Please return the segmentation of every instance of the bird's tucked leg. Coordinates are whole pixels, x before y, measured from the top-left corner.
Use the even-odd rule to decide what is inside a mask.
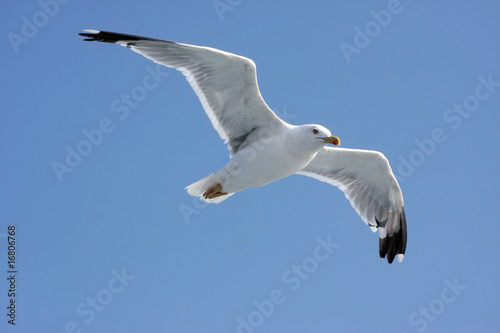
[[[203,193],[204,198],[207,199],[211,199],[225,195],[229,194],[227,193],[221,192],[222,188],[222,184],[220,183],[216,183],[216,184]]]

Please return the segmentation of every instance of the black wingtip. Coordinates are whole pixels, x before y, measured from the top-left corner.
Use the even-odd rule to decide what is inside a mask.
[[[131,42],[140,40],[161,41],[158,39],[154,39],[152,38],[133,35],[118,33],[111,32],[107,31],[93,30],[85,30],[84,29],[85,33],[79,33],[80,36],[85,37],[84,41],[94,41],[110,43],[116,43],[121,41],[124,42]]]
[[[391,236],[387,235],[384,239],[379,239],[379,253],[381,258],[385,258],[387,256],[388,263],[392,263],[395,257],[399,254],[404,255],[405,253],[407,241],[407,231],[406,218],[404,209],[401,210],[400,217],[400,227],[399,231],[395,233]]]

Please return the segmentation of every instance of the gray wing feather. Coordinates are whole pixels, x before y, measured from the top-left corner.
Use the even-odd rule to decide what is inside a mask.
[[[248,138],[256,139],[256,135],[248,136],[253,131],[265,129],[278,129],[286,124],[269,108],[263,99],[258,88],[255,63],[250,59],[215,49],[131,35],[86,29],[87,33],[79,34],[87,38],[86,41],[95,41],[113,43],[128,47],[132,50],[158,63],[178,70],[182,72],[199,98],[204,109],[221,138],[227,143],[232,154],[250,142],[244,142]]]
[[[379,230],[380,235],[379,250],[381,258],[386,256],[391,263],[396,255],[401,255],[400,261],[405,252],[407,235],[406,226],[406,219],[404,209],[404,203],[401,190],[385,156],[379,152],[373,151],[324,147],[319,151],[316,157],[302,170],[297,173],[326,182],[337,187],[344,192],[346,197],[363,221],[374,231]]]

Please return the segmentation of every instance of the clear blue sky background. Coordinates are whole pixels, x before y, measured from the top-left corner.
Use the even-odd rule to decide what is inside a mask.
[[[303,1],[233,1],[218,14],[212,1],[119,1],[72,1],[55,7],[53,0],[1,2],[0,9],[1,60],[0,205],[0,331],[11,332],[329,332],[500,332],[500,227],[498,216],[500,117],[500,3],[496,1],[402,1],[390,8],[394,13],[380,25],[371,13],[388,9],[388,1],[307,2]],[[261,188],[245,190],[219,205],[204,206],[190,197],[183,188],[225,165],[229,153],[212,127],[193,91],[180,73],[164,68],[156,81],[147,76],[157,65],[121,46],[83,42],[77,34],[85,28],[122,32],[209,46],[250,57],[256,62],[261,91],[268,104],[293,124],[321,123],[341,138],[343,147],[379,150],[385,154],[402,183],[408,222],[408,248],[404,262],[390,265],[378,257],[378,237],[367,228],[338,189],[305,177],[293,176]],[[103,120],[112,129],[60,182],[52,167],[53,162],[66,164],[67,147],[86,149],[84,132],[98,128]],[[7,226],[17,227],[16,327],[7,324]],[[323,262],[313,258],[319,239],[329,239],[337,245]],[[127,108],[120,95],[134,93],[137,102],[126,117],[111,106]],[[304,264],[309,271],[307,277],[293,272],[291,267]],[[358,49],[348,57],[340,49],[347,44]],[[370,32],[370,41],[356,36],[358,28]],[[455,112],[452,106],[465,103],[471,111]],[[146,91],[143,86],[144,78],[157,87]]]

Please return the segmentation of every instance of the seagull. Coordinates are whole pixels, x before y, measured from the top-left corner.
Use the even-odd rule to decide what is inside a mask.
[[[217,172],[186,187],[188,193],[210,203],[219,203],[237,192],[248,188],[259,187],[294,174],[304,175],[336,186],[343,192],[357,213],[373,232],[379,231],[379,255],[391,264],[396,256],[401,263],[406,250],[407,230],[402,192],[386,157],[377,151],[331,147],[326,145],[338,146],[341,140],[323,126],[317,124],[291,125],[279,118],[267,105],[261,95],[257,84],[256,65],[251,59],[216,49],[133,35],[95,30],[84,30],[84,40],[118,44],[126,47],[159,64],[179,70],[186,78],[198,97],[213,126],[230,150],[230,161]]]

